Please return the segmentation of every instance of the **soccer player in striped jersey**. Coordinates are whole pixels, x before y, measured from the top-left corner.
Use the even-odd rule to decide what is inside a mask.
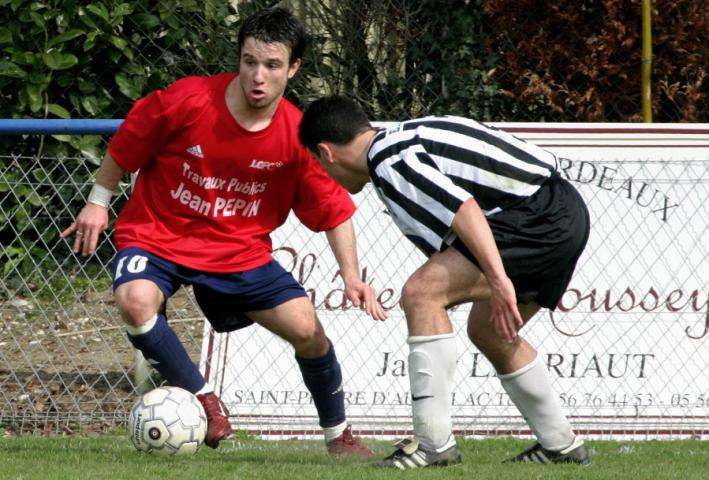
[[[353,101],[338,96],[319,99],[306,110],[298,132],[303,145],[313,152],[328,173],[351,193],[359,192],[369,181],[403,234],[428,256],[428,260],[404,283],[401,300],[409,331],[409,368],[415,438],[400,443],[397,450],[379,465],[403,469],[460,463],[461,457],[453,435],[450,413],[451,386],[457,358],[451,323],[445,309],[466,302],[474,302],[468,321],[468,337],[493,365],[506,392],[527,421],[539,441],[510,461],[523,462],[589,464],[589,453],[562,412],[546,370],[536,350],[517,331],[542,307],[554,309],[568,284],[589,233],[589,214],[579,193],[557,173],[557,158],[551,153],[501,131],[465,118],[449,116],[411,119],[380,130],[372,128],[363,110]]]

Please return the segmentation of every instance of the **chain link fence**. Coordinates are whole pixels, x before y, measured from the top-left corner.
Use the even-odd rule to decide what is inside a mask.
[[[95,254],[88,258],[72,255],[70,243],[59,238],[59,233],[73,221],[76,205],[84,203],[94,167],[83,158],[0,156],[0,216],[4,226],[1,256],[3,260],[0,281],[0,388],[3,426],[24,431],[43,430],[68,431],[79,426],[92,430],[122,424],[138,390],[149,387],[136,385],[134,353],[125,336],[111,290],[111,261],[115,253],[110,228],[101,238]],[[202,320],[187,292],[181,292],[170,303],[169,313],[174,327],[198,363]],[[112,219],[122,206],[130,190],[130,184],[122,184],[111,209]]]
[[[621,33],[615,9],[600,13],[584,2],[583,15],[603,19],[604,32],[566,30],[574,41],[559,37],[545,63],[533,63],[546,37],[535,38],[529,33],[544,21],[544,12],[520,16],[529,2],[445,1],[388,0],[207,2],[162,0],[129,2],[103,1],[38,6],[32,13],[3,10],[7,20],[0,29],[0,111],[4,117],[123,117],[135,99],[182,76],[235,70],[237,66],[236,36],[242,18],[255,10],[277,4],[293,9],[313,35],[302,69],[289,86],[286,96],[299,106],[322,94],[341,93],[359,100],[374,119],[393,120],[428,114],[453,113],[484,120],[579,121],[633,121],[640,112],[639,62],[622,56],[639,57],[639,13]],[[125,338],[110,290],[110,262],[115,252],[107,230],[95,255],[87,259],[75,257],[58,235],[82,206],[107,139],[98,136],[0,137],[0,426],[19,431],[101,430],[121,423],[138,390],[133,350]],[[370,217],[361,220],[360,254],[386,296],[395,327],[379,332],[383,340],[369,351],[356,350],[352,338],[366,337],[367,319],[338,308],[333,263],[311,263],[328,257],[327,248],[305,232],[284,230],[276,243],[282,259],[314,294],[326,327],[345,348],[340,354],[346,376],[351,378],[379,353],[388,352],[392,363],[404,359],[402,319],[395,306],[405,270],[421,260],[413,250],[382,249],[381,241],[397,237],[385,217],[377,213],[375,197],[360,200],[371,207]],[[624,348],[642,340],[642,334],[622,335],[635,321],[658,321],[673,339],[667,312],[681,304],[684,310],[674,312],[693,337],[677,337],[690,342],[686,381],[706,385],[705,337],[695,331],[703,319],[706,292],[706,252],[693,247],[694,268],[685,259],[661,260],[667,276],[657,279],[665,294],[663,312],[624,311],[623,299],[580,290],[579,312],[562,317],[590,323],[605,301],[622,321],[608,324],[607,338],[619,338]],[[211,337],[189,291],[183,289],[169,302],[169,319],[195,361],[207,368],[201,352],[210,351],[223,367],[256,344],[266,349],[281,374],[271,376],[282,391],[302,391],[289,351],[272,337],[230,340],[242,352],[226,357],[228,339]],[[657,65],[679,62],[680,76],[664,75],[664,93],[655,105],[664,121],[707,121],[704,54],[683,46],[680,58],[665,44],[657,53]],[[623,164],[624,177],[647,180],[638,202],[647,202],[654,189],[678,189],[673,198],[690,195],[696,245],[706,244],[707,158],[695,158],[679,173],[666,161],[658,173],[634,162]],[[639,254],[644,245],[633,243],[633,231],[647,232],[648,224],[611,201],[603,186],[583,193],[597,206],[599,244],[618,242],[610,233],[627,227],[628,237],[620,246],[641,264],[633,279],[650,278],[671,242]],[[706,391],[679,391],[660,402],[666,409],[649,406],[639,385],[626,398],[654,416],[706,417]],[[268,429],[249,417],[255,404],[237,401],[237,394],[274,391],[242,374],[242,385],[218,381],[238,417],[257,432]],[[400,418],[397,428],[366,423],[364,413],[354,414],[360,427],[377,433],[406,429],[402,404],[375,407],[378,416]],[[490,431],[519,431],[521,423],[512,410],[497,409],[486,424]],[[533,330],[533,337],[572,364],[574,351],[560,352],[563,336],[556,330]],[[406,386],[398,377],[385,386],[376,374],[386,363],[368,367],[375,382],[359,389],[370,392],[396,391],[404,399]],[[681,280],[696,283],[697,297],[675,298],[670,280],[678,275],[670,262],[683,267]],[[490,393],[494,379],[460,378],[461,394]],[[695,14],[700,2],[682,0],[686,32],[702,31]],[[611,39],[623,61],[581,48]],[[564,4],[572,14],[575,7],[560,1],[547,15],[553,31],[564,24]],[[596,393],[591,392],[591,404],[583,406],[586,391],[566,403],[576,415],[590,414]],[[615,198],[636,198],[643,183],[617,184]],[[589,164],[577,184],[593,171],[596,180],[618,166]],[[312,431],[314,419],[279,424],[285,431]],[[468,403],[466,430],[488,416]],[[608,71],[583,71],[579,63],[565,64],[564,50],[584,64],[608,67]],[[125,183],[114,201],[112,215],[119,211],[130,190]],[[587,253],[600,266],[614,264],[615,258],[595,257],[603,248]],[[469,347],[460,343],[461,360],[472,369]],[[311,408],[306,397],[294,412],[301,418]],[[644,353],[672,351],[672,347],[645,345]],[[618,417],[608,402],[611,391],[603,391],[603,408]],[[379,264],[407,267],[384,275]],[[672,207],[659,204],[653,210],[673,212]],[[577,387],[558,379],[569,392]],[[621,45],[629,30],[633,42]],[[638,411],[620,410],[628,419]],[[610,223],[603,211],[616,212]],[[671,230],[673,235],[685,235],[687,230]],[[320,276],[306,276],[312,266]],[[349,405],[358,409],[355,393]],[[660,35],[673,36],[669,26]],[[622,294],[608,286],[608,295]],[[681,420],[671,430],[682,431]]]
[[[681,159],[684,150],[664,151],[661,160],[634,153],[609,162],[606,155],[631,150],[594,147],[589,154],[574,153],[561,162],[562,173],[575,183],[591,207],[593,232],[573,282],[556,313],[541,313],[524,332],[541,349],[563,402],[577,427],[586,433],[616,437],[622,434],[676,436],[696,435],[709,430],[709,396],[706,390],[708,309],[706,234],[709,219],[704,206],[709,195],[706,151],[699,149]],[[70,242],[58,238],[89,190],[91,166],[81,158],[0,156],[0,215],[4,221],[0,286],[0,425],[14,431],[98,431],[122,424],[137,393],[156,384],[154,378],[136,376],[134,353],[127,340],[111,292],[111,259],[115,253],[109,230],[101,238],[96,254],[88,258],[72,255]],[[336,266],[323,237],[312,234],[292,219],[274,234],[275,257],[304,285],[337,349],[346,379],[348,413],[356,428],[367,434],[387,435],[408,433],[409,417],[405,319],[398,305],[400,287],[424,258],[396,231],[371,189],[357,196],[358,212],[355,218],[363,278],[374,286],[391,317],[385,324],[375,324],[344,300]],[[190,289],[182,289],[167,305],[171,325],[229,407],[238,428],[265,435],[301,435],[318,431],[314,410],[288,345],[258,326],[226,336],[213,333],[194,303]],[[526,434],[523,422],[502,391],[492,369],[465,339],[466,307],[451,312],[458,338],[459,365],[453,402],[457,429],[469,435]],[[113,217],[128,196],[131,185],[123,184],[113,206]]]

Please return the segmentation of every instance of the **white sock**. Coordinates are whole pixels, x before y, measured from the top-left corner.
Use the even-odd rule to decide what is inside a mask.
[[[575,437],[568,420],[563,413],[557,397],[552,388],[547,370],[538,355],[534,360],[517,371],[507,374],[497,374],[503,387],[519,410],[536,436],[539,442],[545,449],[557,451],[563,450],[574,442]]]
[[[155,325],[157,321],[158,315],[156,314],[143,324],[138,326],[126,325],[126,330],[131,336],[135,336],[144,334],[150,331]]]
[[[452,383],[457,359],[454,333],[430,336],[412,336],[408,338],[410,353],[408,358],[412,403],[412,413],[415,436],[423,448],[440,452],[449,448],[456,443],[452,431],[452,423],[450,409]]]
[[[323,431],[326,443],[328,443],[342,435],[342,434],[349,424],[345,421],[340,424],[332,427],[323,427]]]

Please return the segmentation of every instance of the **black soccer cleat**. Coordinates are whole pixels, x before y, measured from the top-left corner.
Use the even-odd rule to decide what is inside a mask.
[[[392,454],[381,461],[374,464],[378,467],[387,468],[393,468],[404,470],[428,467],[441,467],[459,464],[462,462],[461,452],[456,444],[447,449],[442,452],[429,451],[420,447],[417,440],[405,439],[394,444],[398,449]]]
[[[575,439],[572,445],[560,451],[554,451],[543,448],[539,442],[528,448],[518,455],[504,462],[505,463],[527,463],[550,464],[568,463],[586,466],[590,465],[590,455],[588,450],[581,440]]]

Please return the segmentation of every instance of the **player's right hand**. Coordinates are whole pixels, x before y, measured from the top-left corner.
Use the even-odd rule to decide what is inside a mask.
[[[108,226],[108,209],[92,203],[87,203],[80,212],[75,221],[59,235],[62,239],[74,234],[73,251],[76,255],[80,252],[84,256],[94,253],[96,249],[100,233],[104,231]]]
[[[373,288],[368,284],[356,278],[345,282],[345,296],[352,302],[354,306],[363,310],[373,319],[379,321],[383,321],[387,319],[387,313],[377,300]]]
[[[525,324],[518,309],[514,286],[508,277],[504,277],[497,282],[491,282],[490,315],[490,320],[497,334],[504,340],[508,342],[513,342],[517,337],[517,331]]]

